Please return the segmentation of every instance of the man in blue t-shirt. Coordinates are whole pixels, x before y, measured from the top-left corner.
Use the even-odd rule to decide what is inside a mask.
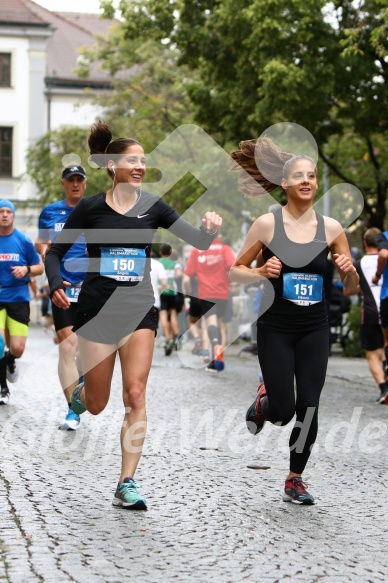
[[[0,404],[7,404],[10,395],[7,381],[14,383],[18,377],[18,369],[14,360],[23,356],[27,338],[30,310],[30,298],[28,285],[30,277],[39,275],[43,273],[43,266],[31,240],[22,232],[14,228],[15,208],[12,202],[4,198],[0,202],[0,389]],[[4,355],[4,347],[6,343],[10,350]]]
[[[79,373],[76,360],[77,342],[76,336],[72,331],[79,292],[84,279],[88,261],[86,253],[86,243],[83,233],[72,246],[63,258],[61,265],[61,275],[64,281],[69,282],[65,292],[71,302],[69,310],[62,310],[52,304],[52,312],[55,328],[59,342],[59,351],[58,374],[69,408],[65,420],[61,428],[69,430],[76,430],[80,422],[80,417],[71,410],[71,397],[73,390],[79,382]],[[79,165],[70,165],[63,169],[61,184],[65,194],[65,199],[48,205],[42,210],[39,219],[39,235],[35,245],[43,260],[50,246],[55,240],[72,211],[83,196],[87,183],[85,169]]]

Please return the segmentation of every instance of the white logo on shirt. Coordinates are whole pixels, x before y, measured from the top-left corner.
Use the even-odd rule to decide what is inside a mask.
[[[19,261],[20,259],[20,258],[19,254],[9,253],[4,253],[0,254],[0,261]]]
[[[148,214],[144,214],[142,215],[138,214],[137,217],[139,219],[145,217],[150,215]]]

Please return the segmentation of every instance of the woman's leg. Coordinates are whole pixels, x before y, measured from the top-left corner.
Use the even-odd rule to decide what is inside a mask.
[[[121,363],[123,387],[123,397],[125,412],[121,433],[122,467],[120,478],[120,484],[125,478],[134,476],[141,454],[146,432],[147,419],[145,397],[146,385],[152,361],[155,335],[155,330],[141,329],[132,333],[124,343],[120,345],[119,354]]]
[[[172,336],[174,339],[179,333],[179,329],[178,318],[177,313],[175,309],[171,309],[170,312],[170,328]]]
[[[91,414],[96,415],[102,412],[105,408],[109,399],[116,354],[117,346],[98,343],[91,341],[79,336],[78,341],[78,346],[84,374],[84,387],[81,392],[80,397],[83,404]]]
[[[291,333],[287,334],[283,334],[276,332],[262,330],[258,327],[257,341],[259,362],[266,389],[267,396],[262,399],[261,404],[262,411],[266,419],[274,424],[285,425],[289,423],[295,414],[294,367],[294,348],[295,334]]]
[[[295,370],[297,390],[296,409],[296,423],[290,437],[290,471],[289,478],[301,475],[307,463],[318,432],[318,410],[320,395],[325,382],[326,373],[329,354],[329,330],[317,330],[301,336],[295,347]]]

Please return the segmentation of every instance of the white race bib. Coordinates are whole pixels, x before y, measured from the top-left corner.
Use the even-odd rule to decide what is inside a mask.
[[[144,277],[146,258],[146,253],[145,249],[127,248],[104,248],[101,248],[100,274],[105,277],[111,278],[117,281],[128,281],[137,282],[142,281]]]

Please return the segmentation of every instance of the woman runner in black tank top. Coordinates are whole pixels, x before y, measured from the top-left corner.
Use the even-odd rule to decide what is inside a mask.
[[[269,279],[274,289],[275,294],[274,301],[270,308],[259,317],[260,328],[288,332],[293,331],[305,332],[317,329],[328,329],[328,323],[326,307],[323,299],[323,280],[326,272],[328,249],[323,216],[316,212],[317,228],[314,239],[310,242],[302,244],[293,241],[288,238],[284,227],[282,209],[281,207],[273,211],[274,219],[274,235],[269,247],[263,250],[262,257],[265,262],[274,257],[283,257],[281,277]],[[299,292],[294,299],[286,298],[285,292]],[[309,291],[316,292],[314,298],[309,297]],[[285,289],[284,280],[286,280],[286,291]]]
[[[302,476],[318,432],[318,409],[320,394],[324,384],[329,353],[329,327],[324,299],[323,284],[327,255],[330,250],[345,288],[351,292],[357,290],[358,276],[352,262],[348,242],[340,224],[335,220],[316,213],[313,208],[313,200],[318,187],[315,162],[307,156],[301,155],[296,156],[280,151],[270,139],[265,137],[258,140],[241,142],[239,151],[231,152],[236,164],[232,169],[241,172],[241,190],[250,197],[263,195],[263,188],[254,188],[246,179],[247,172],[269,193],[280,185],[287,194],[287,204],[270,213],[260,216],[251,227],[241,251],[230,273],[232,281],[244,284],[256,282],[261,283],[263,294],[257,325],[258,354],[264,382],[259,385],[257,397],[247,412],[247,425],[250,433],[258,434],[266,421],[282,426],[288,424],[296,414],[296,421],[289,440],[290,458],[289,472],[285,482],[284,500],[300,504],[314,504],[314,498],[306,489]],[[270,167],[273,181],[264,176],[263,167]],[[259,153],[260,169],[256,165],[255,154]],[[250,267],[255,260],[259,266]]]

